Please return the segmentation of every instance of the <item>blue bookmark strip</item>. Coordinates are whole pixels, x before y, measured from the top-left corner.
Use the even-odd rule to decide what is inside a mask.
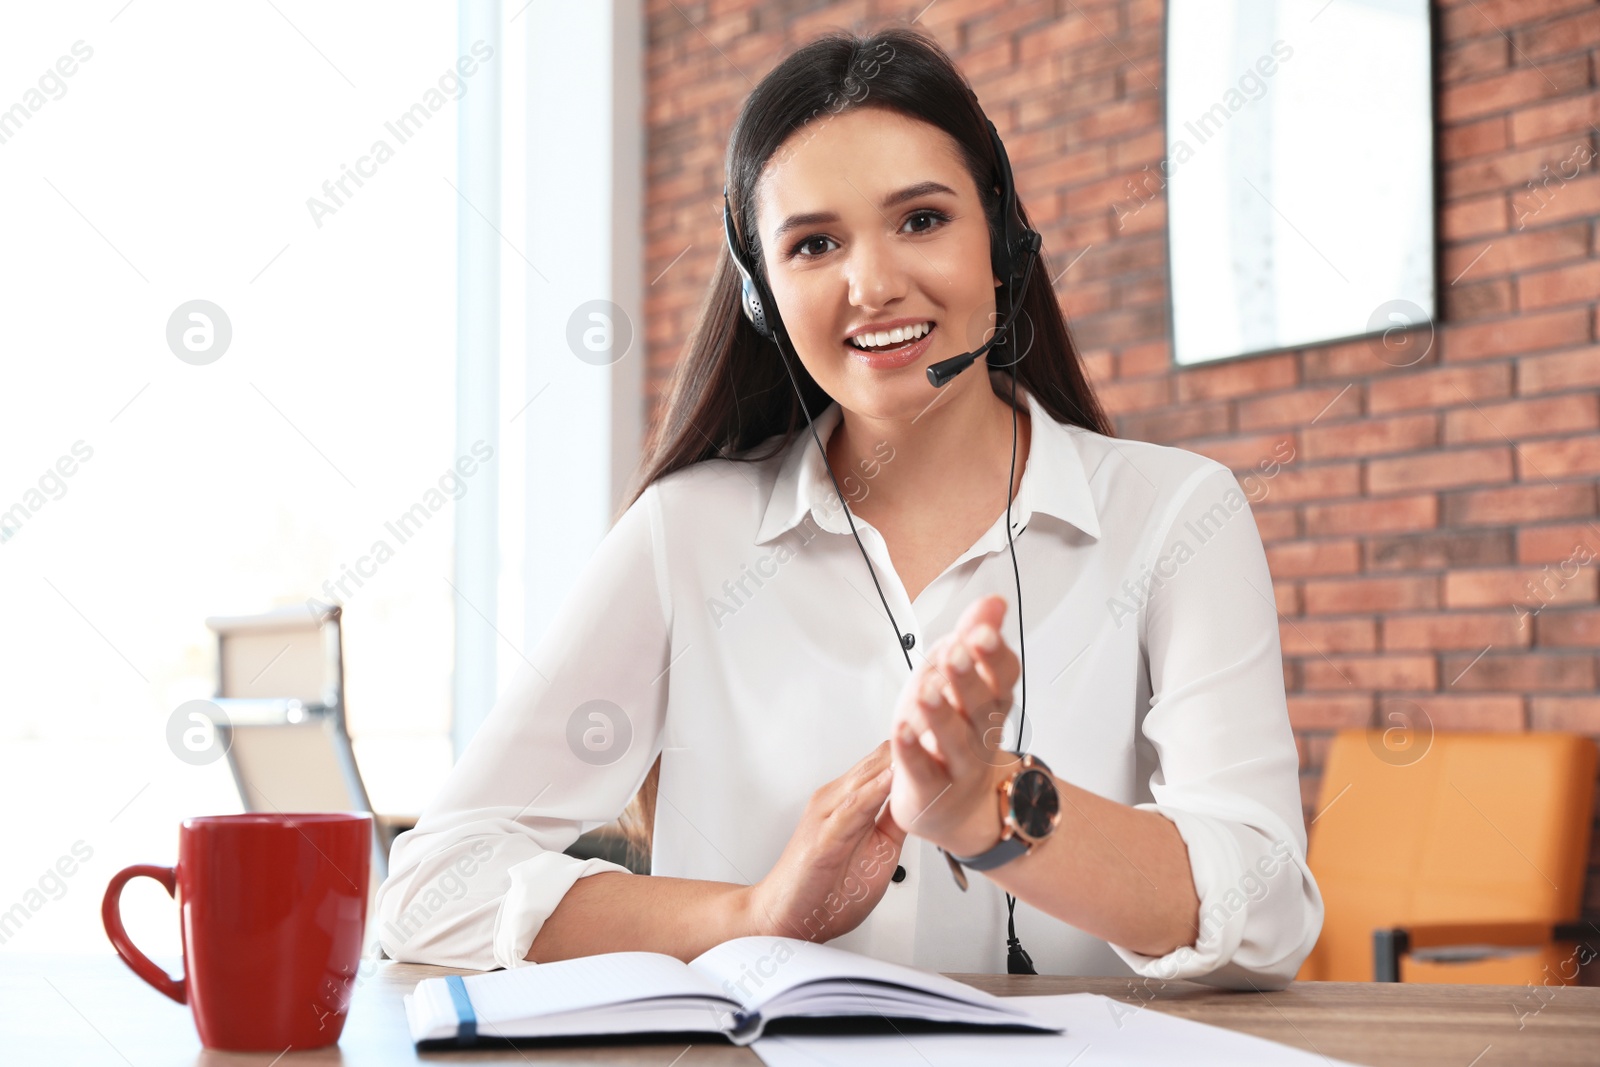
[[[461,976],[452,975],[445,978],[458,1018],[457,1044],[463,1046],[474,1044],[477,1038],[477,1019],[469,996]]]

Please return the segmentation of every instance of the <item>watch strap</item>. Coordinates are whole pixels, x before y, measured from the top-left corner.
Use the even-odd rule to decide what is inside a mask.
[[[1013,835],[998,842],[992,847],[973,857],[952,856],[957,862],[970,869],[982,871],[993,869],[1027,852],[1031,845],[1019,836]]]

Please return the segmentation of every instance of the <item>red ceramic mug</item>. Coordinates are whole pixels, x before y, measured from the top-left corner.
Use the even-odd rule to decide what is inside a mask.
[[[144,980],[174,1000],[191,1007],[202,1045],[210,1049],[278,1052],[334,1045],[342,1031],[362,949],[373,838],[372,816],[358,813],[249,814],[189,818],[181,824],[176,867],[135,865],[116,873],[107,887],[101,910],[105,928],[120,957]],[[119,903],[124,884],[139,875],[157,879],[179,903],[185,974],[173,979],[131,943],[120,920]]]

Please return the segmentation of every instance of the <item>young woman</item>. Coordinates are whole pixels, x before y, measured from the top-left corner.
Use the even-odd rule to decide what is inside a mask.
[[[936,43],[908,30],[828,35],[791,54],[750,93],[726,154],[731,248],[739,246],[767,291],[770,338],[742,311],[739,268],[723,253],[634,496],[586,567],[569,599],[416,828],[397,840],[377,911],[381,945],[394,959],[487,968],[633,948],[691,957],[736,935],[802,936],[936,971],[997,972],[1007,969],[1009,921],[1039,972],[1180,977],[1244,988],[1282,988],[1319,935],[1323,904],[1309,870],[1271,580],[1248,502],[1229,468],[1185,450],[1114,438],[1067,332],[1045,256],[1024,276],[999,269],[995,235],[1004,233],[1002,163],[972,89]],[[579,834],[617,818],[627,805],[651,875],[563,854]],[[936,389],[926,368],[998,339],[973,368]]]

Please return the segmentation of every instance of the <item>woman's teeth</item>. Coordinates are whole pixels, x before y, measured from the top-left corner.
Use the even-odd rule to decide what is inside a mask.
[[[851,344],[863,350],[874,350],[915,340],[923,336],[931,330],[932,322],[924,322],[907,327],[897,328],[891,330],[860,334],[848,339]]]

